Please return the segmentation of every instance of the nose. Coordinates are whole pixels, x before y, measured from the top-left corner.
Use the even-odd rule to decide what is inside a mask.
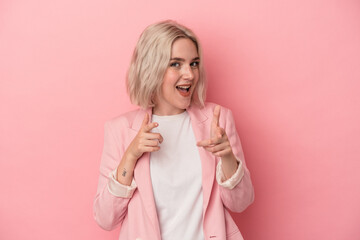
[[[190,80],[194,79],[194,73],[192,68],[190,67],[192,66],[186,65],[188,66],[184,66],[182,71],[182,75],[184,79],[186,79]]]

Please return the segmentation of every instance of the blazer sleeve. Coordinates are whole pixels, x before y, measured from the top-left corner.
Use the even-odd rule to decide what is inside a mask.
[[[254,200],[254,191],[251,179],[249,170],[247,169],[242,148],[241,144],[240,139],[236,130],[234,119],[231,110],[226,109],[222,108],[221,114],[225,117],[225,125],[224,127],[232,148],[233,152],[237,159],[241,161],[242,167],[244,173],[239,183],[235,187],[231,189],[220,186],[219,185],[221,198],[225,207],[234,212],[241,212],[247,208]]]
[[[93,209],[94,217],[99,226],[106,230],[112,230],[122,223],[127,213],[127,207],[131,197],[122,197],[116,196],[112,190],[113,180],[111,176],[118,165],[123,154],[123,149],[120,148],[120,144],[115,136],[111,125],[111,121],[105,123],[104,143],[100,167],[100,176],[99,176],[97,192],[94,200]]]

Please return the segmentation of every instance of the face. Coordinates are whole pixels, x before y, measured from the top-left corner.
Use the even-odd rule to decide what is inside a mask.
[[[192,96],[199,78],[199,62],[200,60],[194,42],[186,38],[182,38],[175,40],[172,46],[171,57],[169,64],[164,76],[160,95],[155,96],[155,106],[152,112],[157,115],[171,115],[178,114],[184,111],[191,103]]]

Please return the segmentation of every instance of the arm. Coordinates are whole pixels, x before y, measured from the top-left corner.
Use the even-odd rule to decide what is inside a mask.
[[[115,136],[115,132],[112,127],[112,123],[108,121],[105,125],[104,147],[101,161],[100,174],[97,193],[94,202],[94,217],[98,224],[105,230],[111,230],[121,224],[127,213],[127,206],[136,188],[136,184],[133,179],[133,174],[137,160],[141,157],[144,152],[150,152],[160,150],[158,144],[162,142],[162,136],[158,133],[150,133],[151,129],[157,126],[157,123],[149,123],[149,116],[146,114],[141,127],[139,131],[127,148],[124,143]],[[123,129],[128,128],[124,124]]]
[[[230,143],[232,151],[234,155],[237,159],[241,161],[241,167],[243,171],[243,175],[239,183],[232,189],[225,188],[220,186],[220,194],[223,202],[225,206],[229,209],[234,212],[240,212],[244,210],[253,202],[254,198],[254,193],[253,186],[251,181],[250,174],[246,166],[242,149],[240,139],[237,133],[232,112],[227,109],[224,115],[226,123],[225,128],[224,128]]]
[[[101,158],[100,173],[98,184],[97,193],[94,200],[93,210],[94,212],[94,217],[99,226],[106,230],[111,230],[120,224],[121,224],[127,212],[127,206],[129,202],[130,198],[124,198],[113,195],[110,191],[109,187],[109,183],[113,186],[110,182],[111,182],[111,172],[116,169],[120,161],[121,156],[123,155],[123,151],[119,148],[120,144],[115,137],[111,126],[111,122],[106,122],[105,127],[104,144],[102,156]]]
[[[220,122],[220,106],[216,106],[213,110],[213,118],[210,131],[210,139],[200,141],[197,145],[202,147],[206,150],[210,152],[215,156],[221,158],[217,168],[217,180],[220,186],[220,192],[222,200],[225,206],[232,211],[237,212],[243,211],[248,205],[252,203],[254,196],[252,185],[249,172],[246,167],[239,137],[236,131],[233,117],[230,110],[223,108],[221,125]],[[225,127],[223,129],[220,125]]]

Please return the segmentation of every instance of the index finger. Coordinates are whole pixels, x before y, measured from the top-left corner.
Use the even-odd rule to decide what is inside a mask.
[[[142,123],[141,125],[141,129],[142,129],[148,124],[149,120],[149,115],[146,113]]]
[[[149,132],[152,129],[158,126],[158,123],[154,122],[149,123],[149,118],[150,120],[149,114],[148,116],[147,112],[142,123],[141,127],[141,131],[145,132]]]
[[[218,105],[216,106],[215,107],[213,113],[213,118],[212,123],[217,126],[219,126],[220,109],[220,106]]]
[[[143,132],[149,132],[154,128],[158,126],[158,123],[154,122],[152,122],[146,125],[142,128]]]

